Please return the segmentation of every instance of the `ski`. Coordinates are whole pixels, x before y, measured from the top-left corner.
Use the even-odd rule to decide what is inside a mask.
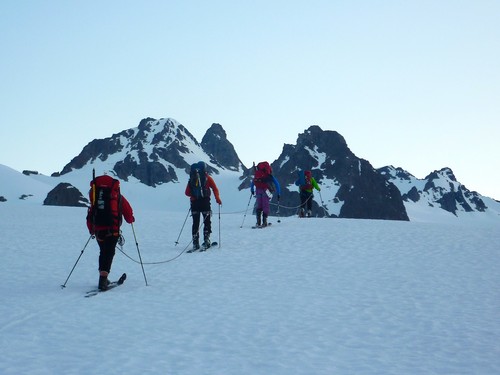
[[[203,252],[208,250],[208,249],[213,247],[218,246],[218,242],[216,241],[215,241],[211,243],[209,247],[204,247],[203,245],[201,246],[197,249],[192,249],[187,251],[187,253],[199,252]]]
[[[267,223],[267,225],[266,226],[262,225],[259,226],[259,225],[252,226],[252,229],[263,229],[272,225],[272,223]]]
[[[127,277],[126,273],[123,273],[121,277],[116,281],[111,282],[108,286],[106,290],[101,290],[97,288],[91,290],[87,292],[86,292],[85,296],[86,298],[94,296],[100,293],[102,293],[114,288],[118,286],[123,284]]]
[[[202,252],[208,250],[210,248],[214,247],[218,245],[218,242],[214,241],[215,242],[211,242],[210,246],[207,247],[202,244],[202,245],[199,251]]]

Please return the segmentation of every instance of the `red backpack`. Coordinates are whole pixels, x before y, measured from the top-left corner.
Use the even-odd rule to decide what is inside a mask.
[[[103,176],[94,177],[90,184],[91,188],[89,193],[91,205],[88,214],[88,218],[95,232],[96,231],[108,230],[113,234],[118,233],[122,221],[120,183],[119,181],[107,175],[101,175]]]
[[[303,190],[312,190],[313,188],[312,182],[311,179],[312,175],[311,171],[307,170],[304,173],[304,184],[301,186],[299,187]]]
[[[255,171],[254,180],[254,185],[258,188],[267,189],[269,186],[271,181],[272,169],[268,162],[267,161],[263,161],[263,162],[258,163],[256,167],[254,167]]]

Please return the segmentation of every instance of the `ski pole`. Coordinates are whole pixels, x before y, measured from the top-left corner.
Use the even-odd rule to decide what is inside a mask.
[[[276,212],[278,216],[278,218],[277,222],[279,223],[281,222],[280,217],[280,200],[278,196],[278,201],[277,210]]]
[[[82,250],[69,274],[65,282],[61,286],[61,288],[65,288],[67,283],[75,268],[80,259],[84,252],[88,244],[93,237],[93,235],[90,235],[90,236]]]
[[[141,266],[145,281],[146,285],[147,286],[148,286],[148,282],[147,281],[141,256],[139,249],[139,247],[136,236],[133,223],[131,223],[132,230],[133,232],[134,238],[136,245],[138,253]]]
[[[250,198],[248,202],[247,207],[245,211],[244,217],[242,223],[240,227],[241,229],[243,226],[243,224],[247,215],[247,213],[251,200],[253,196],[251,193]]]
[[[189,216],[190,210],[191,212],[191,206],[189,209],[186,217],[183,224],[178,237],[176,241],[175,242],[176,247],[179,242],[180,237],[183,231],[183,229]]]
[[[219,235],[219,241],[218,246],[220,249],[221,245],[221,205],[219,205],[218,219],[219,223],[219,229],[218,227]]]
[[[322,197],[321,195],[321,191],[318,191],[320,196],[322,207],[324,212],[324,216],[327,217],[328,217],[328,215],[327,211],[324,206],[324,202]]]

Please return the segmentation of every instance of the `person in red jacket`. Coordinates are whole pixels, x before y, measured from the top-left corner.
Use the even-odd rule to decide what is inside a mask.
[[[90,234],[95,236],[100,249],[99,260],[99,277],[98,288],[101,290],[106,290],[109,283],[108,277],[115,253],[116,246],[121,236],[120,228],[122,221],[122,216],[129,225],[135,221],[132,208],[126,198],[121,195],[119,181],[107,175],[103,175],[94,178],[90,183],[91,187],[89,194],[91,205],[88,210],[87,217],[87,226]]]
[[[200,250],[199,238],[200,222],[200,214],[203,214],[203,227],[204,241],[201,248],[202,252],[211,246],[210,236],[211,232],[211,190],[213,191],[217,204],[221,205],[222,203],[219,195],[219,191],[212,177],[207,174],[205,162],[200,162],[191,165],[190,178],[185,190],[185,195],[190,197],[191,211],[193,219],[192,229],[193,247],[190,252]]]

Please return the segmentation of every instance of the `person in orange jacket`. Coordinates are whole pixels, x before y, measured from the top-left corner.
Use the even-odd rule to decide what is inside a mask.
[[[222,203],[219,195],[219,191],[212,177],[206,171],[206,164],[201,161],[192,165],[191,164],[190,177],[185,190],[185,195],[190,197],[190,206],[191,214],[193,219],[192,230],[193,247],[191,251],[199,250],[203,251],[207,249],[211,246],[210,233],[211,235],[211,191],[213,191],[217,204],[221,205]],[[199,242],[200,220],[200,215],[203,215],[203,229],[204,241],[201,248]]]
[[[86,221],[89,233],[96,238],[100,250],[99,259],[99,277],[98,288],[101,290],[106,290],[109,283],[108,277],[115,253],[116,246],[121,235],[120,230],[122,222],[122,216],[129,225],[135,221],[132,208],[127,200],[120,192],[120,185],[119,181],[107,175],[94,177],[90,184],[91,188],[89,194],[91,205],[88,210]]]

